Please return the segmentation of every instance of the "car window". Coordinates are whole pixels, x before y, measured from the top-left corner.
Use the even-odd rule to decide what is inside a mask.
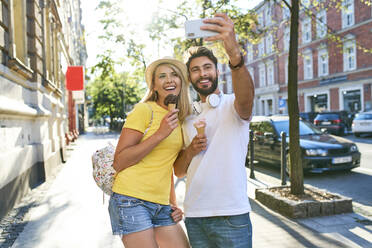
[[[260,128],[261,132],[265,133],[266,132],[275,133],[274,129],[270,122],[265,121],[261,123]]]
[[[299,121],[300,136],[301,135],[305,135],[322,134],[322,132],[310,123],[303,121]],[[274,126],[276,130],[279,134],[283,131],[286,132],[287,136],[289,135],[289,121],[274,121]]]
[[[357,114],[355,118],[353,119],[358,120],[372,120],[372,114]]]
[[[338,114],[318,114],[316,118],[314,119],[319,120],[335,120],[340,118]]]

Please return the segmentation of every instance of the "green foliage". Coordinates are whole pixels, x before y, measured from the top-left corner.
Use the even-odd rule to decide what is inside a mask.
[[[110,77],[97,77],[87,85],[87,93],[91,98],[94,114],[93,119],[99,119],[108,115],[113,120],[119,118],[124,119],[128,110],[141,99],[144,94],[144,88],[138,80],[134,77],[130,77],[128,73],[123,73],[117,74],[116,72],[112,72]]]
[[[234,22],[235,26],[235,30],[238,35],[239,43],[244,44],[248,40],[253,43],[260,41],[265,31],[256,29],[258,25],[256,14],[252,11],[244,11],[231,3],[235,1],[225,0],[219,0],[215,1],[207,0],[196,0],[194,1],[184,1],[177,7],[177,11],[163,9],[161,14],[158,13],[154,15],[153,22],[148,28],[149,36],[152,40],[156,40],[170,44],[173,46],[175,56],[180,59],[183,57],[185,51],[192,46],[206,46],[214,50],[221,63],[222,62],[227,62],[227,57],[224,53],[224,50],[221,43],[216,42],[204,44],[203,39],[186,39],[183,37],[171,37],[173,29],[183,29],[185,20],[200,18],[213,17],[216,13],[221,12],[227,13]],[[242,50],[244,47],[242,44]]]
[[[120,73],[115,72],[115,62],[112,58],[111,52],[107,51],[106,53],[98,56],[100,60],[91,70],[92,74],[96,75],[95,79],[87,85],[87,94],[91,97],[93,112],[93,119],[98,120],[107,116],[109,116],[111,120],[121,119],[125,119],[127,111],[143,97],[145,90],[141,83],[143,76],[143,70],[136,71],[131,76],[128,72]],[[110,124],[111,128],[114,123],[112,120]]]

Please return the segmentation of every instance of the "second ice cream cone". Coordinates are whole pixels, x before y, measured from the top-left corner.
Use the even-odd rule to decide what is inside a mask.
[[[198,127],[196,128],[198,135],[204,135],[205,133],[205,127]]]
[[[205,131],[206,123],[204,119],[202,119],[194,123],[194,127],[196,128],[198,135],[204,135],[205,133]]]

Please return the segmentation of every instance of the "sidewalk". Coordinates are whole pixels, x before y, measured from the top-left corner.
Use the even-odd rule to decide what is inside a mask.
[[[33,248],[55,248],[64,247],[75,248],[89,247],[93,248],[112,247],[122,247],[120,238],[112,235],[107,208],[108,196],[104,205],[102,201],[102,193],[97,187],[92,179],[92,173],[90,155],[99,147],[103,147],[109,140],[113,140],[118,136],[108,135],[95,136],[92,132],[80,137],[67,162],[63,167],[39,204],[30,210],[28,223],[21,234],[17,238],[12,247]],[[254,187],[262,186],[256,181],[249,180],[248,186],[249,190],[248,194],[251,198],[252,209],[251,218],[253,225],[253,243],[254,247],[337,247],[372,247],[372,224],[356,214],[349,214],[326,217],[305,219],[297,221],[290,220],[280,215],[275,213],[253,200]],[[185,185],[184,180],[178,180],[176,191],[179,203],[182,207]]]

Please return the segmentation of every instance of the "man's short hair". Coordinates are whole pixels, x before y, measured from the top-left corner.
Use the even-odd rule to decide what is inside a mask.
[[[192,59],[204,56],[210,59],[214,64],[217,69],[217,58],[216,58],[211,50],[205,47],[199,46],[201,47],[192,47],[188,49],[188,54],[189,56],[187,61],[186,64],[188,72],[189,72],[190,66]]]

